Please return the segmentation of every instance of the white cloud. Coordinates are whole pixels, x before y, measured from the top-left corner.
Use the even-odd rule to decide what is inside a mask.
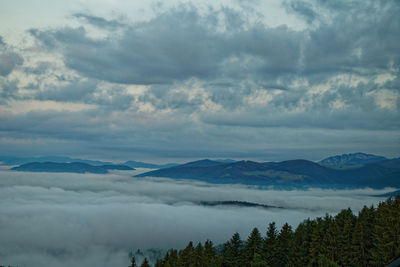
[[[211,238],[216,245],[226,240],[237,230],[245,239],[253,227],[258,227],[264,233],[269,222],[276,221],[279,228],[285,221],[295,226],[307,217],[323,216],[326,212],[334,214],[343,208],[351,207],[356,212],[364,205],[376,204],[381,199],[371,195],[387,192],[389,189],[376,191],[371,189],[349,190],[335,190],[313,189],[305,191],[277,191],[237,185],[212,185],[199,182],[158,178],[140,179],[130,177],[136,172],[117,172],[106,175],[51,173],[27,173],[13,172],[2,169],[0,173],[0,227],[2,264],[38,266],[107,266],[125,266],[128,262],[128,254],[130,250],[153,247],[167,249],[171,247],[180,248],[186,245],[189,240],[196,242]],[[198,206],[197,201],[241,200],[285,207],[285,209],[272,209]]]

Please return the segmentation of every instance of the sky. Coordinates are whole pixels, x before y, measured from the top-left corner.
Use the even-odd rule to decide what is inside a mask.
[[[132,175],[141,171],[114,172],[110,174],[33,173],[11,171],[5,168],[0,168],[0,261],[1,265],[40,267],[44,266],[61,267],[73,266],[77,267],[98,266],[129,266],[129,252],[156,248],[164,251],[170,248],[183,248],[192,240],[195,245],[210,238],[216,246],[226,241],[237,231],[242,239],[246,240],[252,229],[257,226],[264,237],[269,223],[275,220],[278,231],[286,221],[295,229],[299,223],[308,218],[312,219],[327,214],[335,215],[342,209],[350,207],[356,215],[364,205],[376,205],[385,198],[373,196],[390,191],[390,189],[378,190],[367,189],[345,190],[311,189],[305,190],[277,191],[266,188],[262,190],[242,185],[218,185],[192,181],[153,178],[133,179]],[[199,201],[228,201],[238,200],[282,207],[285,209],[270,209],[221,206],[213,207],[198,205]]]
[[[400,2],[396,0],[374,1],[277,0],[163,1],[83,0],[59,1],[0,0],[0,150],[2,155],[25,156],[62,155],[115,161],[126,160],[143,160],[157,162],[182,162],[188,159],[209,158],[250,159],[264,161],[302,158],[318,160],[330,155],[362,151],[397,158],[400,150],[400,15]]]

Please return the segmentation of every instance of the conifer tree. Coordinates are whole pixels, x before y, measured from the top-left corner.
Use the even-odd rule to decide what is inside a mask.
[[[204,256],[203,254],[204,260],[204,265],[212,267],[212,266],[216,266],[216,261],[215,256],[216,258],[216,253],[214,249],[212,241],[208,240],[207,239],[204,245]]]
[[[144,259],[140,267],[151,267],[147,259],[148,258],[144,258]]]
[[[386,265],[390,263],[400,256],[400,194],[393,200],[391,198],[379,204],[377,209],[375,219],[376,217],[374,228],[375,228],[374,235],[374,247],[372,250],[373,265]]]
[[[199,244],[194,248],[192,256],[192,265],[190,266],[196,267],[200,267],[204,266],[203,253],[203,248],[201,243],[197,243]]]
[[[187,267],[191,265],[192,264],[192,260],[193,250],[194,250],[192,241],[190,241],[186,248],[179,253],[177,262],[177,266],[180,267]]]
[[[322,217],[321,219],[320,217],[316,219],[313,229],[312,236],[311,234],[310,253],[309,260],[311,265],[317,265],[320,255],[323,254],[323,249],[321,245],[323,241],[325,234]]]
[[[337,243],[335,247],[336,254],[333,260],[340,265],[345,266],[350,266],[352,261],[353,250],[352,243],[352,235],[354,231],[355,217],[352,212],[350,208],[342,211],[335,216],[333,224],[335,229],[334,233],[336,237]]]
[[[261,255],[262,251],[262,249],[263,241],[259,231],[257,228],[254,228],[248,238],[246,245],[244,249],[244,259],[248,266],[249,266],[253,259],[255,254]]]
[[[135,258],[133,255],[131,259],[131,265],[130,263],[129,267],[137,267]]]
[[[267,232],[265,240],[264,238],[263,251],[263,257],[268,266],[277,266],[277,237],[278,234],[276,229],[275,222],[271,222],[273,223],[270,223]]]
[[[240,234],[236,232],[228,242],[224,244],[223,253],[223,266],[230,267],[242,266],[242,254],[241,252],[243,244],[240,238]]]
[[[292,238],[293,234],[291,227],[286,222],[282,227],[277,239],[278,248],[277,253],[277,262],[279,266],[285,266],[289,264],[289,260],[291,255],[292,242]]]
[[[372,263],[372,249],[374,246],[374,235],[375,211],[373,205],[369,208],[365,206],[359,213],[355,224],[355,228],[352,237],[352,244],[353,248],[352,263],[353,265],[364,266],[370,266]]]

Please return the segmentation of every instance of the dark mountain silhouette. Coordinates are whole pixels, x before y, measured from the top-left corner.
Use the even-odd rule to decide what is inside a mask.
[[[307,160],[294,160],[279,162],[272,162],[260,163],[252,161],[240,161],[232,163],[221,163],[209,160],[201,160],[184,164],[169,168],[157,170],[140,174],[135,177],[165,177],[183,179],[191,179],[200,180],[213,183],[237,183],[255,185],[272,185],[280,187],[306,187],[310,186],[333,187],[368,187],[380,188],[389,186],[400,187],[400,161],[396,160],[386,160],[382,162],[368,164],[359,168],[343,169],[337,169],[329,168]]]
[[[129,166],[121,165],[106,165],[94,166],[86,163],[76,162],[68,163],[46,162],[33,162],[29,163],[23,164],[17,167],[12,168],[11,170],[19,171],[36,172],[60,172],[83,173],[95,173],[99,174],[108,173],[109,170],[135,170]]]

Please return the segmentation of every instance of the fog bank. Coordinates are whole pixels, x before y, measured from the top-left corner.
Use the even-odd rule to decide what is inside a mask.
[[[258,227],[263,234],[269,222],[275,221],[278,227],[287,222],[295,228],[301,220],[323,216],[327,213],[334,214],[344,208],[350,207],[356,212],[366,205],[376,204],[383,199],[372,195],[385,193],[392,189],[380,190],[365,189],[353,190],[332,190],[318,189],[283,191],[237,185],[212,185],[200,182],[157,178],[132,178],[139,171],[115,172],[106,175],[57,173],[33,173],[13,172],[2,169],[0,175],[0,264],[7,265],[30,266],[127,266],[129,252],[137,249],[156,248],[167,249],[172,247],[181,248],[191,240],[197,242],[212,239],[215,245],[225,241],[237,230],[245,240],[253,227]],[[245,201],[283,207],[285,209],[272,209],[218,206],[214,207],[197,205],[198,201],[227,201],[229,200]]]

